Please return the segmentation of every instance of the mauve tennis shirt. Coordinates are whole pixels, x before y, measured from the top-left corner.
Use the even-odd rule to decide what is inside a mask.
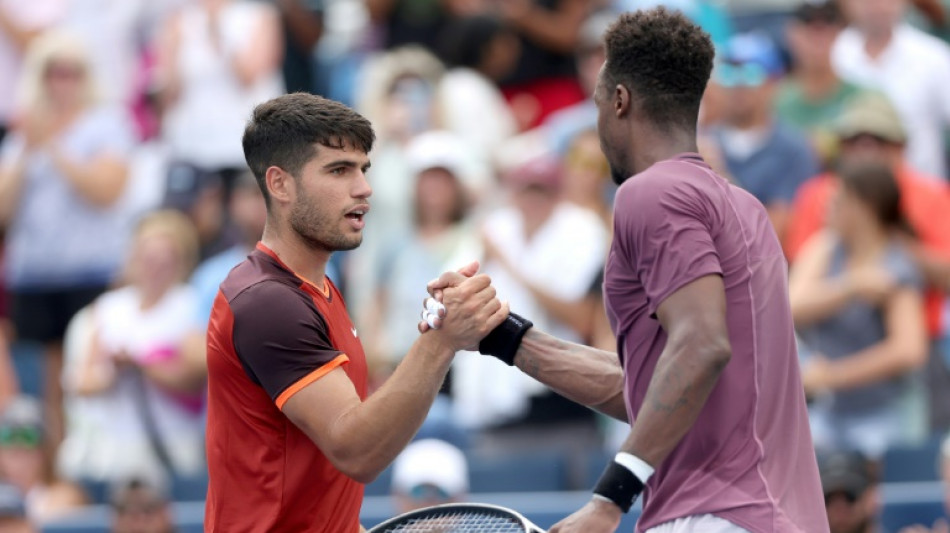
[[[646,485],[638,532],[675,519],[692,515],[713,514],[753,532],[828,532],[828,526],[800,377],[788,297],[787,264],[764,207],[753,196],[716,175],[698,154],[687,153],[659,162],[625,182],[616,193],[614,238],[605,269],[604,291],[606,307],[624,369],[627,412],[633,424],[667,338],[655,315],[660,304],[679,288],[705,275],[722,276],[727,300],[727,318],[732,355],[694,425]]]

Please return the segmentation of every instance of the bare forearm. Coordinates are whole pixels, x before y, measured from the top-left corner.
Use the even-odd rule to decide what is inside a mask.
[[[798,288],[793,288],[790,295],[792,315],[796,327],[803,327],[824,319],[836,313],[849,303],[853,297],[853,293],[846,283],[833,280],[823,280]]]
[[[616,354],[564,341],[533,328],[525,334],[515,358],[515,365],[524,372],[567,398],[623,421],[628,420],[623,397],[623,372]]]
[[[18,203],[24,179],[23,175],[25,168],[24,158],[21,158],[12,164],[7,168],[0,170],[0,227],[6,226],[12,219],[16,211],[16,207]]]
[[[523,33],[525,37],[542,47],[551,51],[566,54],[573,52],[577,44],[579,32],[579,26],[569,17],[538,7],[533,7],[528,13],[511,21],[513,25]]]
[[[53,160],[56,166],[74,188],[87,202],[100,207],[109,207],[120,197],[125,187],[127,176],[127,168],[123,163],[113,160],[101,160],[89,163],[79,163],[72,161],[62,154],[54,153]]]
[[[622,449],[633,454],[655,467],[661,464],[694,424],[728,359],[728,353],[714,352],[709,347],[682,345],[678,347],[667,345],[657,364],[643,403],[632,426],[630,434]]]
[[[338,459],[349,467],[358,481],[369,482],[387,468],[413,437],[423,422],[446,376],[454,353],[434,340],[435,334],[430,334],[419,338],[393,374],[380,388],[365,401],[343,415],[337,423],[335,428],[341,453]]]
[[[32,39],[41,33],[41,30],[35,29],[26,29],[19,26],[4,13],[0,10],[0,32],[6,34],[17,48],[22,51],[26,49]]]
[[[826,379],[828,387],[835,390],[844,390],[873,384],[897,377],[921,366],[925,359],[908,353],[905,347],[900,346],[893,342],[884,341],[861,351],[840,359],[829,361]]]

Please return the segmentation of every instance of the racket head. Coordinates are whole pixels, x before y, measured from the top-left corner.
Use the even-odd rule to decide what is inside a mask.
[[[513,510],[501,506],[477,503],[450,503],[415,510],[392,518],[370,529],[367,533],[544,533],[543,529],[539,528],[522,515]]]

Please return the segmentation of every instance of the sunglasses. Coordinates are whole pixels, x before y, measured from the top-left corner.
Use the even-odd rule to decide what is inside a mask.
[[[53,63],[48,65],[45,70],[44,74],[47,79],[53,79],[74,80],[82,78],[85,74],[85,69],[80,66],[65,64],[59,64]]]
[[[716,66],[713,73],[713,77],[718,84],[726,88],[749,87],[760,87],[768,81],[769,75],[766,69],[762,65],[755,63],[745,63],[739,64],[727,63],[723,63]]]
[[[835,491],[824,495],[825,503],[826,507],[834,500],[839,498],[843,499],[850,505],[854,505],[858,499],[858,495],[850,491]]]
[[[36,428],[26,427],[2,427],[0,430],[0,447],[11,447],[36,448],[40,446],[42,442],[42,432]]]

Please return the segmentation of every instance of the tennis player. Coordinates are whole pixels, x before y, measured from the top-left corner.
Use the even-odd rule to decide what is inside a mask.
[[[244,262],[235,267],[221,285],[209,322],[207,348],[209,373],[207,443],[210,479],[204,530],[211,532],[309,532],[356,533],[364,483],[371,481],[391,463],[420,427],[457,350],[472,346],[506,318],[509,310],[496,299],[488,277],[476,274],[445,295],[443,302],[449,314],[437,335],[421,335],[390,379],[376,392],[367,397],[367,366],[357,330],[352,324],[338,289],[323,275],[331,253],[359,246],[372,191],[366,177],[374,134],[368,121],[344,105],[309,94],[295,93],[258,105],[242,137],[246,159],[260,186],[267,204],[267,219],[262,240]],[[476,273],[476,262],[463,270],[466,276]]]
[[[828,532],[828,528],[797,360],[788,298],[786,262],[763,205],[713,172],[697,153],[696,127],[699,105],[713,65],[714,50],[708,35],[681,15],[661,8],[624,14],[606,31],[606,57],[595,93],[601,144],[619,188],[615,203],[615,232],[605,269],[604,294],[608,316],[617,339],[619,355],[568,343],[532,329],[530,321],[513,314],[480,344],[480,351],[512,364],[571,399],[633,424],[628,438],[595,487],[591,501],[550,531],[594,533],[613,531],[642,491],[645,495],[637,530],[653,533]],[[429,287],[434,295],[460,281],[461,275],[444,275]]]

